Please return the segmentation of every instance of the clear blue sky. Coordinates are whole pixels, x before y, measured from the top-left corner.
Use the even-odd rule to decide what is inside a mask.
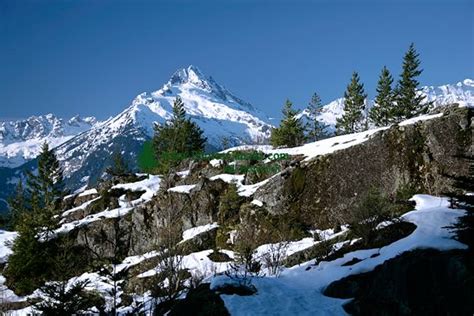
[[[420,79],[422,84],[433,85],[455,82],[474,75],[474,0],[313,1],[110,1],[100,0],[48,1],[0,0],[0,118],[17,118],[52,112],[60,116],[93,115],[103,119],[124,109],[139,92],[158,90],[177,68],[193,64],[238,95],[271,115],[279,115],[281,106],[288,97],[300,108],[305,106],[313,91],[318,91],[325,103],[341,96],[354,70],[359,71],[370,97],[374,95],[375,86],[381,67],[386,64],[397,76],[400,71],[402,56],[412,41],[421,55],[424,72]]]

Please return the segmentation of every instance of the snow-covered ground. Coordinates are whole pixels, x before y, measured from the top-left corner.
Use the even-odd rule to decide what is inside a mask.
[[[169,192],[184,193],[185,193],[189,194],[193,188],[194,189],[197,186],[195,185],[180,185],[168,189]]]
[[[310,143],[301,146],[290,148],[280,148],[276,149],[269,145],[244,145],[235,147],[222,151],[222,153],[226,153],[234,151],[245,150],[255,150],[260,151],[266,154],[289,154],[290,156],[301,155],[305,156],[305,162],[315,157],[328,154],[360,144],[370,139],[370,137],[379,132],[387,129],[390,127],[382,127],[362,132],[338,136],[333,137]],[[438,118],[444,114],[440,113],[441,114],[425,115],[419,116],[399,123],[400,126],[404,126],[417,123],[418,122]]]
[[[432,248],[441,250],[458,249],[465,249],[467,246],[453,239],[453,233],[449,228],[464,214],[464,210],[450,209],[448,198],[425,195],[416,195],[411,199],[416,202],[416,209],[405,214],[401,218],[417,225],[416,229],[408,236],[379,249],[360,250],[348,253],[341,258],[327,262],[323,261],[314,266],[314,260],[289,268],[284,268],[280,277],[260,277],[252,279],[252,283],[257,289],[257,294],[249,296],[221,295],[229,312],[233,315],[345,315],[342,305],[349,300],[327,297],[321,293],[332,282],[352,274],[357,274],[373,270],[377,266],[401,253],[415,249]],[[199,276],[211,283],[211,288],[216,288],[228,282],[234,282],[222,273],[229,269],[231,262],[212,262],[208,257],[213,250],[206,250],[183,256],[182,265],[194,275]],[[70,280],[71,284],[80,280],[91,281],[87,288],[99,290],[110,302],[111,280],[94,272],[88,272]],[[117,272],[140,263],[157,255],[154,251],[141,255],[128,257],[115,268]],[[285,250],[287,256],[310,247],[317,243],[313,238],[305,238],[299,241],[289,242]],[[2,232],[0,234],[0,255],[5,259],[11,252],[8,241],[12,241],[16,236],[16,232]],[[183,240],[187,240],[203,232],[217,227],[216,222],[183,231]],[[0,275],[0,285],[10,301],[24,301],[27,297],[18,297],[3,285],[5,280]],[[342,232],[336,233],[331,230],[314,232],[324,239],[331,239],[345,233],[348,227],[343,227]],[[256,250],[255,257],[260,258],[272,245],[262,245]],[[150,277],[157,273],[157,267],[141,273],[138,277]],[[349,266],[341,266],[356,257],[362,261]],[[136,297],[138,301],[150,301],[147,293]],[[15,315],[26,315],[31,312],[31,308],[17,311]],[[232,259],[235,255],[232,251],[220,250]],[[37,290],[31,297],[42,295]],[[123,313],[130,309],[124,308]],[[379,256],[372,257],[375,253]]]
[[[216,223],[216,222],[209,224],[195,227],[185,230],[182,234],[183,239],[182,242],[189,240],[200,234],[216,228],[220,226]]]
[[[417,203],[416,210],[409,212],[402,216],[406,220],[415,224],[417,228],[408,236],[380,249],[374,249],[360,250],[345,254],[344,257],[328,262],[321,262],[315,267],[312,261],[288,269],[284,269],[279,278],[271,277],[255,278],[251,281],[257,289],[258,294],[249,296],[227,295],[221,295],[229,312],[234,315],[345,315],[342,305],[349,300],[327,297],[322,294],[323,290],[332,282],[349,275],[370,271],[384,262],[406,251],[423,248],[433,248],[442,250],[457,249],[465,249],[467,246],[453,239],[453,233],[447,227],[455,223],[459,217],[463,215],[465,211],[449,209],[447,198],[437,197],[426,195],[417,195],[412,199]],[[219,276],[212,279],[211,288],[217,288],[230,280],[225,276]],[[356,257],[362,261],[350,266],[341,265]],[[375,254],[379,254],[378,256],[371,258]]]
[[[142,203],[149,201],[160,188],[161,178],[155,175],[149,175],[146,179],[137,182],[114,185],[111,189],[122,189],[132,191],[144,191],[144,193],[138,198],[132,201],[126,200],[125,195],[119,197],[119,207],[111,210],[107,209],[101,212],[89,215],[85,217],[71,222],[63,223],[59,228],[55,230],[56,234],[66,233],[78,227],[107,218],[115,218],[123,216],[127,214],[134,209],[134,207]],[[70,210],[65,211],[62,215],[63,217],[73,212],[83,209],[99,198],[96,198]],[[94,192],[92,188],[89,192]]]
[[[140,197],[143,201],[147,201],[151,199],[155,193],[159,190],[160,186],[161,180],[160,176],[154,175],[148,175],[148,178],[137,182],[122,184],[114,185],[111,189],[121,189],[133,191],[145,191],[145,193]]]
[[[230,267],[231,262],[214,262],[210,260],[208,256],[214,251],[212,250],[206,250],[198,252],[192,253],[182,257],[182,267],[189,270],[191,274],[200,276],[205,279],[210,277],[218,273],[222,273],[228,270]],[[155,268],[142,273],[137,277],[143,278],[152,276],[159,272],[159,268]],[[227,255],[232,259],[234,258],[234,252],[226,250],[220,250]]]
[[[11,247],[12,244],[15,239],[18,235],[16,232],[12,232],[1,230],[0,231],[0,263],[3,263],[7,261],[8,256],[12,254]]]

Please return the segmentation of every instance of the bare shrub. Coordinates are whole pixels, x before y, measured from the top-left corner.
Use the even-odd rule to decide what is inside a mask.
[[[242,286],[247,287],[251,287],[251,281],[252,277],[258,276],[261,269],[261,265],[259,261],[254,258],[255,250],[259,244],[258,242],[259,238],[257,225],[251,221],[243,221],[239,226],[236,233],[236,238],[234,244],[235,258],[234,262],[231,266],[230,270],[226,272],[226,275],[238,282]]]
[[[183,258],[179,243],[182,238],[182,228],[181,215],[173,209],[171,199],[169,199],[169,204],[162,210],[161,217],[162,224],[158,231],[159,238],[156,247],[158,263],[155,269],[155,274],[153,278],[153,285],[150,290],[155,303],[155,309],[160,304],[166,307],[171,306],[180,295],[185,288],[185,282],[190,276],[183,266]]]
[[[287,256],[287,252],[289,245],[289,241],[279,241],[281,242],[274,243],[269,245],[267,251],[263,254],[262,259],[264,263],[265,268],[267,268],[269,274],[278,277],[283,269],[284,260],[285,260]]]

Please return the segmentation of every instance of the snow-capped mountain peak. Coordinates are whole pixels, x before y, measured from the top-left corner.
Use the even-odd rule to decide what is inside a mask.
[[[159,90],[141,93],[134,98],[129,107],[114,117],[96,125],[88,131],[79,135],[57,148],[56,152],[63,165],[65,173],[71,182],[85,181],[87,175],[99,176],[108,163],[112,152],[121,152],[133,165],[144,141],[153,137],[153,128],[155,123],[162,124],[171,117],[173,102],[178,95],[182,99],[188,116],[201,127],[207,139],[208,150],[221,148],[224,138],[231,145],[261,142],[269,138],[271,126],[266,116],[250,104],[237,97],[210,77],[206,75],[195,66],[190,66],[174,72],[169,81],[162,86]]]
[[[435,87],[433,86],[426,86],[421,89],[422,93],[427,96],[427,101],[432,101],[435,106],[440,106],[452,103],[457,103],[461,106],[474,106],[474,80],[468,78],[455,84],[448,84]]]
[[[185,83],[193,84],[199,87],[204,88],[208,88],[209,84],[206,77],[197,67],[191,65],[186,68],[178,69],[171,77],[169,83],[173,85],[176,84],[187,84]]]
[[[433,102],[434,107],[440,107],[455,103],[459,104],[461,106],[465,106],[474,107],[474,80],[468,78],[454,84],[449,84],[438,86],[423,86],[420,90],[421,94],[426,96],[425,102]],[[318,120],[330,126],[331,130],[335,126],[337,118],[341,117],[344,112],[344,98],[339,98],[323,106],[320,117],[318,115]],[[304,109],[299,115],[299,117],[308,117],[309,113],[308,109]],[[372,99],[367,100],[368,108],[369,109],[373,106],[374,102]]]
[[[32,116],[26,119],[14,121],[8,121],[0,122],[0,167],[16,167],[37,156],[43,143],[47,142],[51,147],[55,147],[61,144],[75,136],[89,129],[98,122],[94,117],[85,117],[75,116],[68,120],[60,118],[51,113],[46,115],[36,116]]]

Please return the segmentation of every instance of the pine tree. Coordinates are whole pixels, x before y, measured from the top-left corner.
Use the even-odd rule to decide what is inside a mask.
[[[398,122],[427,112],[431,103],[424,103],[425,96],[418,93],[418,89],[419,83],[416,78],[422,73],[422,69],[419,68],[420,64],[419,55],[416,50],[414,44],[412,43],[405,55],[403,61],[403,71],[397,84],[396,93],[396,100],[397,104],[394,116],[396,122]]]
[[[8,202],[10,213],[9,228],[15,230],[15,228],[19,223],[22,216],[28,211],[28,207],[26,204],[25,194],[26,194],[21,178],[15,189],[15,194],[9,198]]]
[[[376,91],[377,91],[377,95],[375,99],[375,104],[372,108],[369,113],[369,117],[371,121],[374,125],[378,127],[383,126],[387,126],[392,120],[394,113],[394,98],[392,88],[393,78],[388,69],[384,66],[381,72],[378,83]]]
[[[293,147],[298,146],[304,143],[305,139],[304,131],[304,127],[299,118],[297,118],[298,111],[294,110],[292,107],[292,102],[289,100],[287,100],[282,111],[283,117],[279,127],[275,128],[272,128],[271,139],[271,145],[276,147],[280,146]]]
[[[37,174],[30,172],[27,175],[27,194],[30,199],[30,206],[38,225],[45,227],[48,230],[54,229],[57,224],[57,220],[54,215],[57,215],[59,206],[64,195],[64,186],[62,172],[59,162],[53,150],[49,149],[49,145],[45,142],[42,147],[41,153],[38,157],[38,170]]]
[[[98,307],[103,312],[104,301],[97,293],[85,290],[90,281],[76,281],[70,284],[69,280],[74,276],[77,268],[78,262],[83,257],[79,257],[71,240],[65,237],[57,248],[53,258],[55,259],[50,261],[54,268],[52,275],[52,281],[44,285],[40,289],[42,293],[41,296],[44,300],[33,307],[45,315],[79,315],[88,314],[84,311],[94,306]]]
[[[352,75],[351,81],[344,94],[344,113],[342,117],[337,119],[336,128],[338,134],[344,134],[363,131],[367,127],[364,121],[364,112],[366,108],[366,101],[367,95],[364,90],[364,85],[360,81],[359,74],[355,71]]]
[[[196,123],[192,122],[186,115],[183,102],[180,97],[176,97],[173,106],[173,111],[171,119],[164,124],[155,126],[155,134],[153,140],[154,151],[159,165],[158,172],[166,172],[172,167],[178,163],[172,156],[175,155],[182,157],[188,157],[197,152],[200,152],[204,150],[206,139],[203,135],[203,132]]]
[[[38,158],[38,170],[36,175],[30,171],[27,175],[27,187],[23,196],[24,202],[18,200],[11,204],[12,211],[17,217],[14,228],[19,234],[12,247],[13,253],[9,258],[9,264],[5,272],[9,286],[20,294],[27,294],[35,289],[51,276],[52,262],[55,252],[54,243],[48,242],[48,237],[57,226],[61,200],[63,195],[63,182],[62,171],[55,155],[45,142]],[[21,187],[17,190],[24,191]]]
[[[323,123],[317,120],[317,118],[321,113],[323,108],[321,100],[318,94],[314,93],[309,103],[308,109],[309,115],[308,133],[308,137],[310,141],[316,141],[324,138],[327,136],[326,131],[327,126]]]
[[[112,165],[108,168],[106,170],[107,173],[112,176],[122,176],[126,175],[130,173],[130,170],[122,155],[119,152],[115,152],[112,157]]]

